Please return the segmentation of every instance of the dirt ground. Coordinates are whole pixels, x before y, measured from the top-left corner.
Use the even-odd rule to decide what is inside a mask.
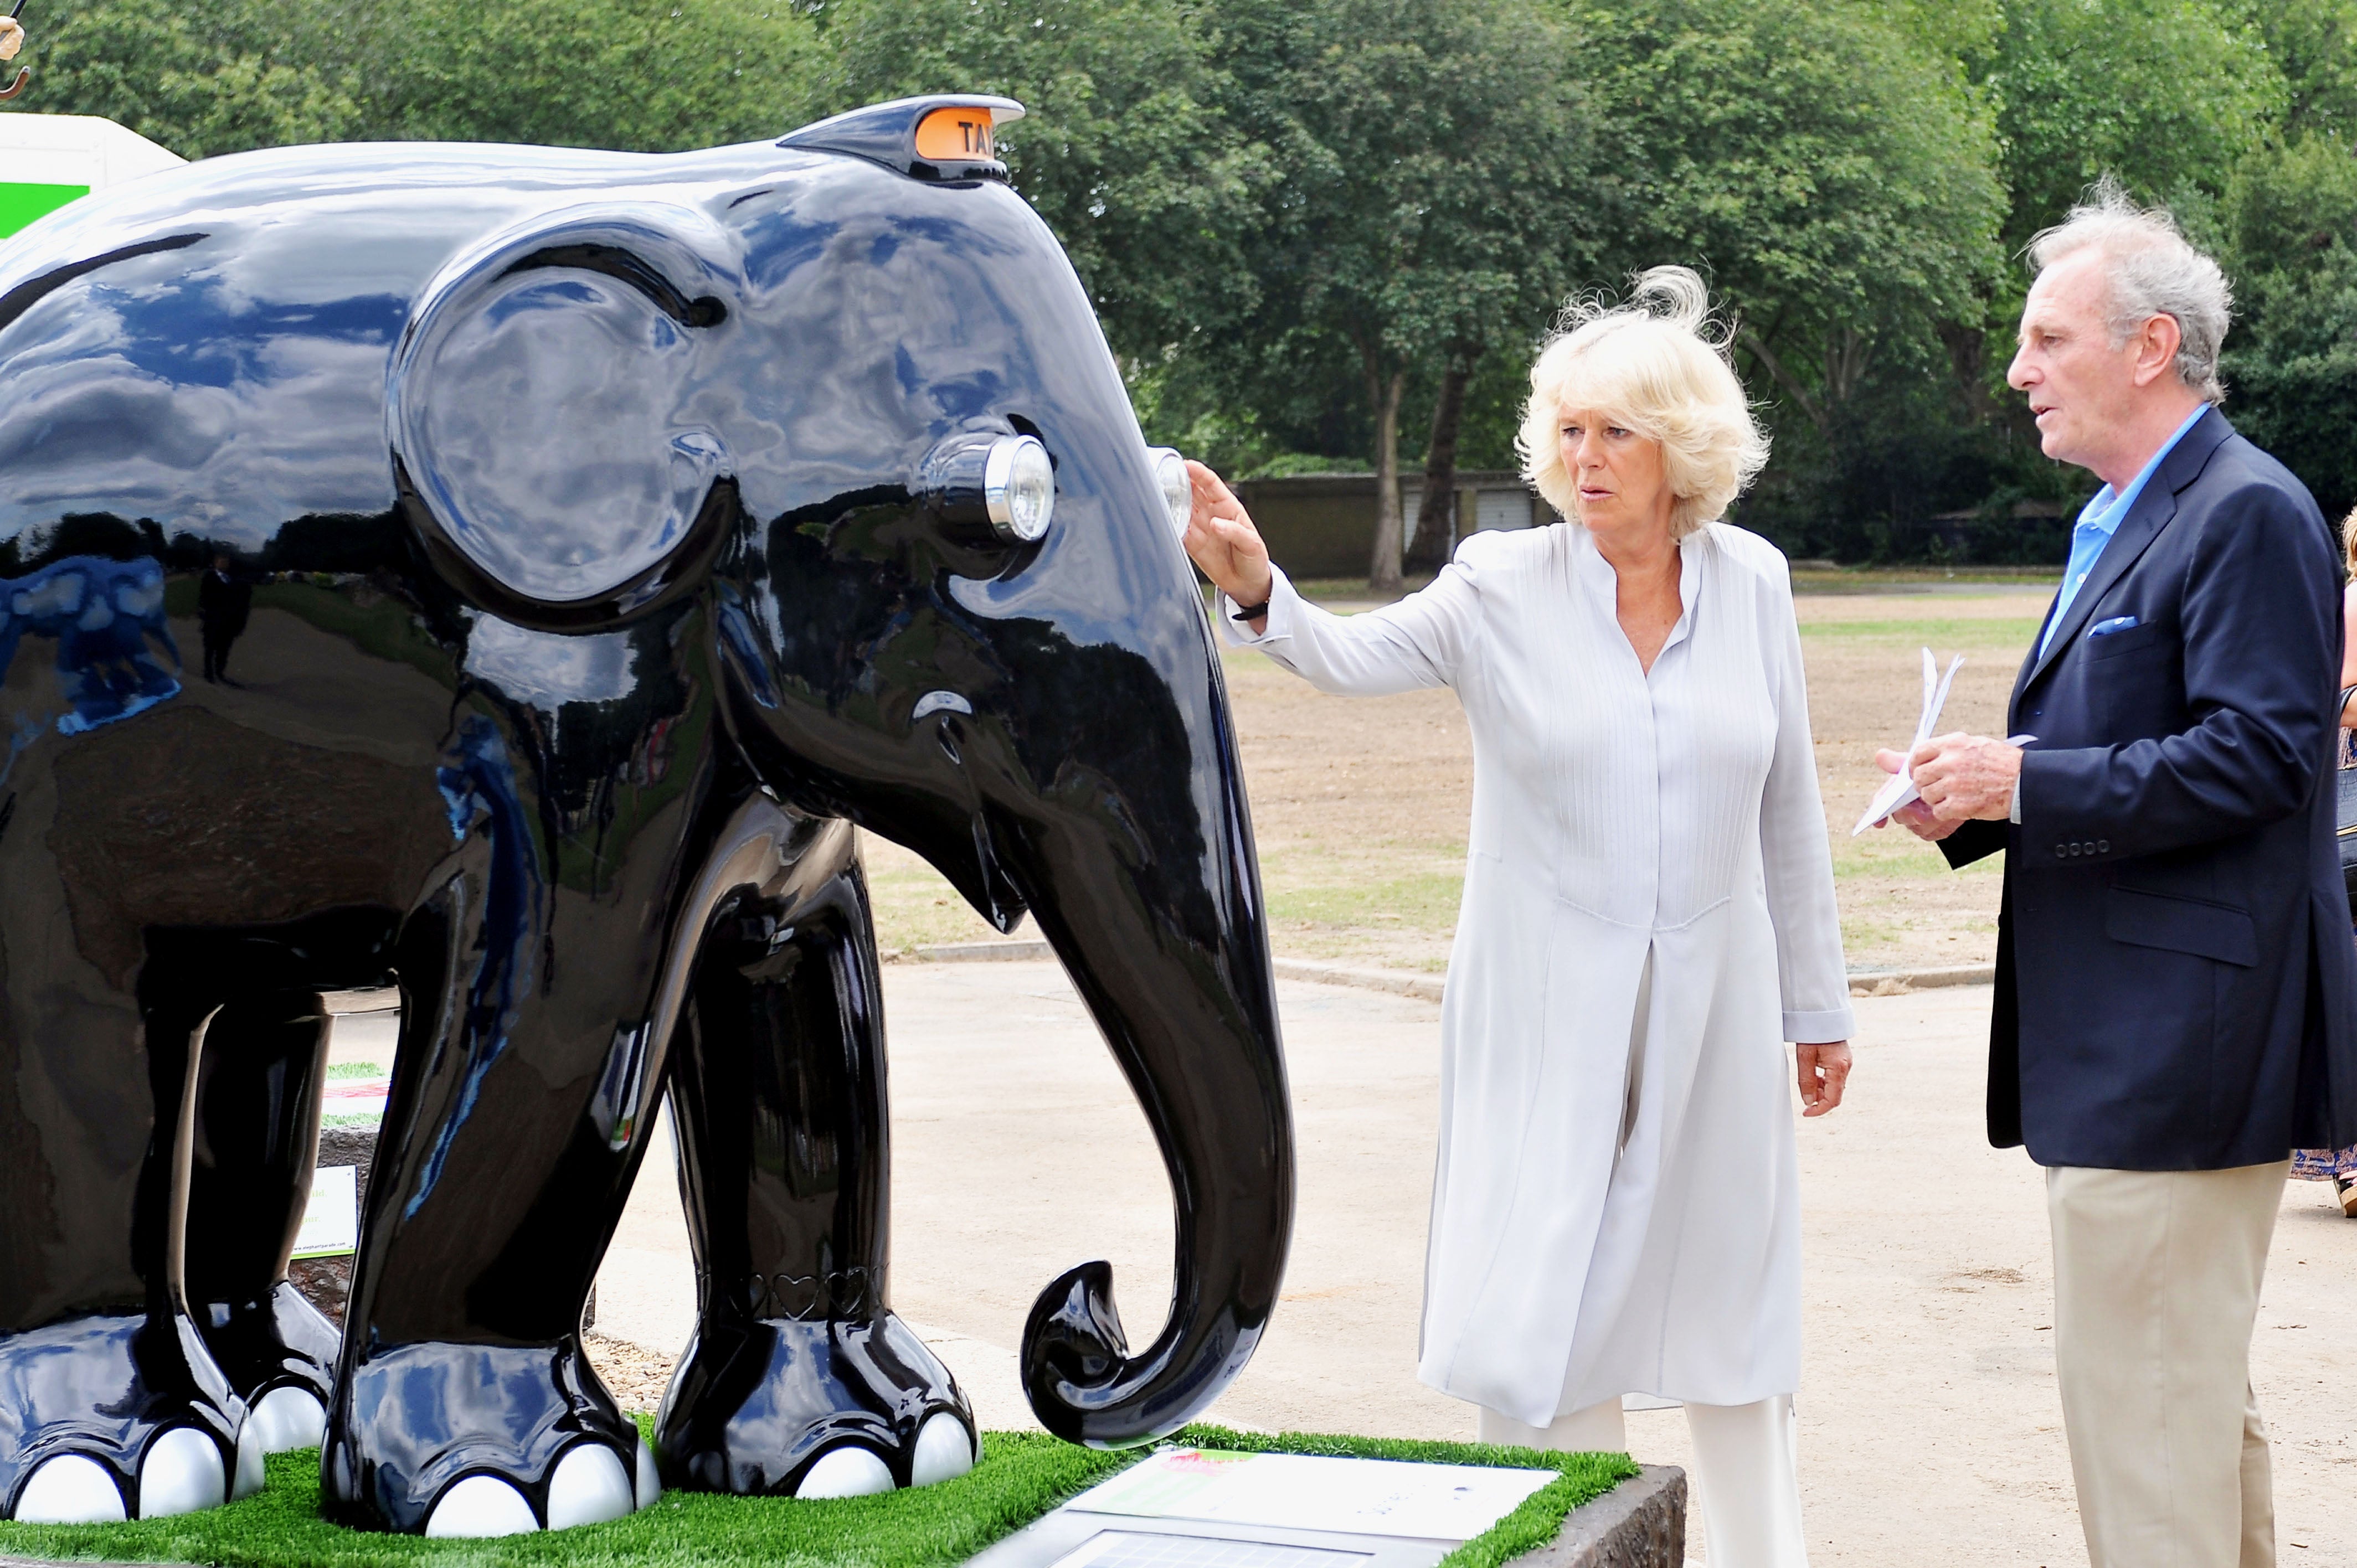
[[[1857,1064],[1847,1103],[1831,1117],[1796,1122],[1803,1248],[1803,1375],[1799,1398],[1804,1520],[1816,1568],[2085,1568],[2053,1374],[2050,1258],[2041,1176],[2020,1151],[1990,1149],[1981,1123],[1989,986],[1858,999]],[[959,1378],[986,1430],[1031,1427],[1015,1353],[1035,1292],[1078,1261],[1105,1258],[1131,1345],[1151,1341],[1171,1300],[1172,1212],[1169,1182],[1135,1098],[1060,968],[1051,963],[893,964],[883,980],[891,1036],[891,1301]],[[1297,1138],[1297,1208],[1280,1305],[1250,1364],[1210,1413],[1232,1425],[1468,1440],[1473,1410],[1415,1379],[1426,1222],[1438,1120],[1437,1004],[1370,991],[1278,982]],[[2252,1350],[2254,1383],[2273,1438],[2281,1562],[2335,1568],[2357,1563],[2357,1445],[2349,1414],[2357,1353],[2344,1327],[2357,1237],[2322,1183],[2287,1184]],[[659,1133],[598,1283],[597,1363],[625,1403],[652,1409],[669,1360],[694,1326],[694,1281],[668,1141]],[[1630,1445],[1641,1461],[1685,1465],[1692,1455],[1681,1411],[1632,1412]],[[1712,1562],[1695,1513],[1694,1563]]]
[[[1437,972],[1445,969],[1460,889],[1472,768],[1464,717],[1448,691],[1357,699],[1323,695],[1257,654],[1232,651],[1225,658],[1277,953]],[[1966,660],[1949,698],[1942,727],[1998,733],[2012,680],[2051,593],[2047,583],[1871,583],[1865,591],[1833,591],[1804,582],[1798,599],[1814,730],[1851,967],[1865,970],[1986,961],[1993,958],[1999,866],[1993,863],[1954,875],[1931,848],[1890,831],[1851,839],[1850,829],[1879,780],[1872,753],[1911,736],[1920,700],[1920,649]],[[997,937],[915,855],[870,836],[869,865],[886,949]],[[1372,607],[1366,600],[1329,599],[1337,611]]]

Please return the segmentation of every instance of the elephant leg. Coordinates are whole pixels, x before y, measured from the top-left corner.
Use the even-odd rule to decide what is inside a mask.
[[[276,925],[151,929],[142,989],[156,1008],[204,1015],[188,1118],[189,1150],[179,1274],[191,1317],[233,1390],[251,1409],[250,1431],[264,1453],[318,1444],[339,1335],[286,1279],[288,1257],[306,1207],[316,1161],[328,1043],[327,1020],[317,988],[376,984],[387,975],[396,919],[387,908],[350,907]]]
[[[879,983],[870,912],[847,825],[831,824],[778,885],[723,905],[707,931],[670,1079],[684,1199],[699,1264],[699,1322],[658,1418],[657,1450],[667,1484],[735,1494],[850,1495],[945,1479],[971,1467],[977,1449],[971,1406],[942,1363],[888,1308],[886,1286],[888,1163]]]
[[[199,1328],[234,1390],[247,1402],[264,1453],[315,1446],[320,1442],[339,1333],[287,1280],[288,1260],[308,1197],[316,1159],[328,1041],[327,1018],[316,992],[266,990],[240,995],[211,1015],[198,1068],[186,1251],[187,1294]]]
[[[653,1498],[652,1458],[589,1364],[580,1339],[581,1312],[640,1158],[660,1082],[662,1042],[648,1019],[668,949],[660,903],[626,881],[622,894],[600,898],[522,880],[527,871],[477,846],[460,852],[463,865],[405,921],[396,954],[404,1012],[391,1092],[374,1157],[322,1455],[323,1511],[340,1524],[433,1535],[501,1535],[619,1518]]]
[[[185,1106],[194,1038],[204,1026],[204,1013],[121,997],[107,1002],[11,985],[0,1025],[0,1518],[66,1524],[156,1517],[217,1505],[262,1485],[262,1450],[242,1433],[246,1411],[188,1316],[171,1269],[188,1162]]]
[[[335,1333],[283,1284],[285,1261],[315,1151],[322,1043],[315,986],[368,984],[385,973],[393,912],[355,907],[278,925],[224,928],[149,927],[128,993],[108,999],[11,974],[0,993],[0,1517],[70,1521],[183,1512],[260,1487],[267,1423],[249,1420],[247,1396],[296,1385],[316,1411]],[[0,912],[0,954],[38,947],[7,909]]]

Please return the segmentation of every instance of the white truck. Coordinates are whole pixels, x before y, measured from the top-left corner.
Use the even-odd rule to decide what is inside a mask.
[[[48,213],[95,190],[182,164],[185,159],[113,122],[95,116],[0,111],[0,242]]]

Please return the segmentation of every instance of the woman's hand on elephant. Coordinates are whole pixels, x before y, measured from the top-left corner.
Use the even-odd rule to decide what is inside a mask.
[[[1273,580],[1267,550],[1244,508],[1218,475],[1205,465],[1190,460],[1187,464],[1192,489],[1192,514],[1183,542],[1189,555],[1213,584],[1242,607],[1266,602]]]
[[[1817,1117],[1841,1105],[1853,1062],[1851,1049],[1846,1040],[1842,1042],[1795,1045],[1799,1092],[1804,1103],[1803,1117]]]

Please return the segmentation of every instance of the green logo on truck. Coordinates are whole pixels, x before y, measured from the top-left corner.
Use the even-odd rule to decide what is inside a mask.
[[[90,193],[89,186],[76,185],[0,182],[0,239],[5,239],[48,213]]]

